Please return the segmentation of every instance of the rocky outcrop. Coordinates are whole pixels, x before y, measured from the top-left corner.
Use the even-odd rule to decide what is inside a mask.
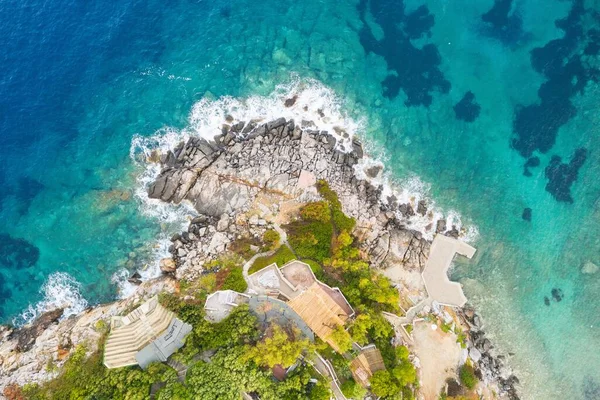
[[[33,324],[24,328],[14,331],[13,335],[16,339],[17,343],[16,348],[18,352],[28,352],[33,346],[38,336],[52,324],[57,322],[63,313],[63,309],[57,309],[45,313],[35,320]]]
[[[497,385],[501,395],[504,395],[511,400],[519,400],[516,386],[519,384],[519,380],[515,375],[506,361],[506,356],[498,353],[484,331],[482,320],[472,307],[467,305],[462,310],[459,314],[469,327],[468,334],[469,340],[467,341],[468,349],[468,353],[475,366],[479,369],[482,379],[486,382],[493,382]]]
[[[399,204],[393,197],[383,198],[382,187],[373,185],[370,181],[358,178],[358,163],[364,156],[361,142],[353,141],[348,152],[341,151],[337,138],[326,132],[302,128],[294,122],[280,118],[263,124],[230,121],[212,141],[199,138],[191,138],[160,157],[163,170],[149,189],[149,196],[169,202],[178,203],[184,200],[191,202],[203,218],[192,222],[187,232],[174,238],[171,253],[178,267],[187,271],[194,270],[212,256],[223,252],[231,242],[241,235],[258,234],[248,230],[251,221],[243,221],[242,225],[233,222],[252,208],[258,197],[266,195],[278,197],[281,201],[290,200],[304,201],[317,198],[314,186],[307,187],[299,180],[302,174],[315,176],[313,181],[324,178],[339,195],[345,213],[357,218],[356,234],[362,239],[363,251],[369,255],[374,266],[384,266],[399,262],[411,269],[422,269],[428,253],[429,244],[421,238],[421,234],[411,229],[414,216],[427,216],[428,206],[425,200],[420,201],[415,212],[410,204]],[[459,232],[446,231],[446,222],[432,221],[429,228],[440,233],[455,234]],[[381,168],[369,166],[359,175],[374,176],[379,174]],[[268,229],[267,222],[262,220],[262,230]]]

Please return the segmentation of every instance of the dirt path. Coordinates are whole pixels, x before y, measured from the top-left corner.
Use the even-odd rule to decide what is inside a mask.
[[[456,343],[456,336],[453,332],[445,333],[438,328],[434,330],[431,323],[427,322],[419,322],[414,324],[414,329],[412,334],[414,339],[414,351],[420,362],[421,367],[420,372],[421,388],[420,390],[423,395],[425,400],[437,400],[447,378],[455,375],[460,360],[461,352],[460,344]]]

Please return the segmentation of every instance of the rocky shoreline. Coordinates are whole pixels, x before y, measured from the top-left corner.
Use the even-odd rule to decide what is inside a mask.
[[[112,304],[94,307],[82,314],[59,322],[54,315],[37,320],[32,326],[19,329],[4,329],[0,346],[0,390],[12,383],[40,382],[53,377],[45,366],[51,362],[59,366],[78,343],[91,342],[100,335],[96,326],[100,320],[107,322],[111,316],[123,311],[130,305],[161,290],[176,290],[175,279],[196,279],[203,273],[203,266],[245,240],[252,250],[252,240],[262,237],[264,232],[285,223],[285,215],[297,205],[319,198],[315,188],[315,181],[323,179],[338,193],[344,212],[357,220],[355,234],[361,241],[361,252],[370,259],[372,267],[384,270],[393,265],[400,265],[408,272],[419,277],[427,259],[430,244],[414,226],[415,218],[430,218],[426,230],[456,237],[462,234],[460,227],[448,225],[445,219],[436,219],[425,201],[401,203],[394,195],[384,195],[384,188],[368,181],[382,174],[382,167],[366,167],[362,145],[342,130],[331,133],[316,130],[311,122],[280,119],[267,122],[258,121],[242,122],[229,118],[212,140],[194,137],[162,154],[156,151],[148,156],[148,161],[161,163],[162,171],[148,190],[149,197],[171,203],[190,202],[200,215],[191,220],[187,231],[174,235],[170,249],[172,258],[161,261],[160,267],[166,277],[142,283],[132,297]],[[516,386],[519,380],[511,373],[503,356],[495,354],[492,344],[482,331],[481,318],[470,308],[457,312],[469,327],[469,354],[485,382],[496,385],[508,398],[517,399]],[[129,280],[134,284],[140,284],[139,274],[134,273]]]

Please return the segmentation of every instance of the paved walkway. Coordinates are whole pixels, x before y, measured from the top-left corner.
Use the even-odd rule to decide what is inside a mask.
[[[330,380],[330,384],[332,392],[337,400],[347,400],[340,388],[338,379],[332,367],[322,356],[315,352],[316,356],[312,364],[317,371],[322,375]]]
[[[438,234],[435,238],[431,246],[430,253],[422,275],[429,296],[434,300],[441,304],[457,307],[461,307],[468,301],[465,296],[459,283],[450,281],[447,273],[456,252],[471,259],[477,249],[459,240]]]

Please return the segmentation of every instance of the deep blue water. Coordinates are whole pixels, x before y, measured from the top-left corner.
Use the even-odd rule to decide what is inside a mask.
[[[503,351],[516,353],[511,362],[520,369],[526,398],[600,398],[600,354],[588,350],[600,347],[600,272],[590,273],[600,262],[600,119],[598,95],[600,35],[600,15],[593,3],[578,0],[334,1],[180,1],[58,2],[8,0],[0,4],[0,311],[0,320],[20,322],[19,315],[30,305],[73,298],[75,288],[91,304],[117,296],[112,274],[123,269],[141,269],[152,260],[156,239],[170,230],[164,222],[141,213],[143,205],[134,193],[141,172],[128,153],[135,134],[149,137],[166,127],[181,129],[195,125],[189,118],[193,105],[202,99],[266,95],[293,76],[316,79],[344,98],[343,109],[355,119],[366,118],[366,129],[358,134],[388,155],[387,169],[401,182],[413,174],[430,184],[429,195],[445,210],[453,209],[480,231],[476,264],[458,264],[455,272],[475,305],[483,312],[489,331]]]

